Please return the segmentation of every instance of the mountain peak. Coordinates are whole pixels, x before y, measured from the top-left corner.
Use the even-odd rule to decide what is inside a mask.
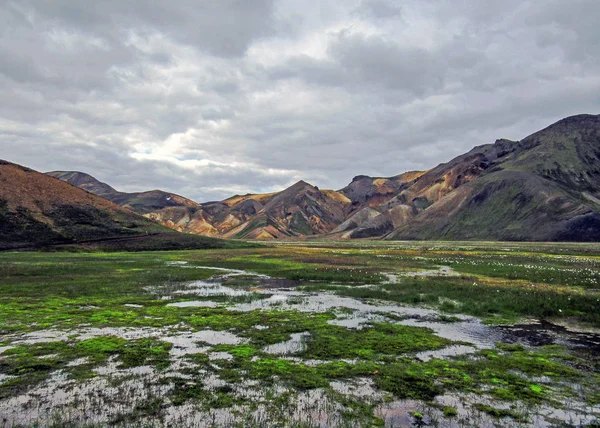
[[[65,181],[77,187],[79,187],[91,193],[101,196],[117,192],[114,188],[90,175],[86,173],[78,171],[51,171],[44,174]]]
[[[132,209],[133,211],[143,214],[171,206],[181,206],[194,207],[200,204],[178,195],[157,189],[141,192],[127,193],[118,191],[109,185],[98,180],[89,174],[77,171],[53,171],[45,174],[64,181],[65,181],[90,193],[100,196],[126,208]]]
[[[358,175],[354,177],[353,176],[352,182],[361,181],[359,180],[367,179],[371,179],[371,177],[366,175]]]
[[[314,188],[312,187],[315,187],[308,183],[303,180],[300,180],[294,184],[287,189],[300,189],[306,187]]]
[[[560,132],[565,130],[565,128],[572,129],[597,128],[600,124],[600,115],[583,114],[579,114],[564,118],[558,121],[544,129],[532,135],[535,135],[543,132],[552,131],[556,131]]]

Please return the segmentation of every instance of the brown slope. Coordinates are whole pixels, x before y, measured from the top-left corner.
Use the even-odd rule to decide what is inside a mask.
[[[172,207],[166,208],[150,213],[145,214],[146,216],[178,231],[208,236],[221,236],[228,237],[227,233],[238,226],[246,222],[256,215],[263,207],[261,204],[252,198],[241,198],[236,203],[232,203],[230,199],[223,202],[211,202],[203,204],[198,207]]]
[[[239,195],[235,195],[222,201],[222,202],[231,207],[239,204],[243,202],[251,200],[257,202],[262,205],[268,202],[271,198],[280,192],[273,192],[275,193],[261,194],[253,194]]]
[[[188,207],[166,208],[146,215],[170,227],[186,232],[214,236],[254,239],[270,239],[326,233],[332,230],[344,220],[347,209],[350,205],[351,201],[341,193],[330,190],[321,190],[304,182],[299,182],[280,193],[237,195],[220,202],[203,203],[200,207]]]
[[[52,171],[45,174],[62,180],[98,196],[110,195],[119,193],[118,191],[109,185],[96,179],[92,175],[77,171]]]
[[[406,183],[395,196],[376,208],[382,214],[358,225],[348,236],[354,238],[380,237],[385,235],[409,222],[427,208],[458,188],[480,176],[498,160],[514,150],[512,141],[507,140],[499,140],[494,144],[485,145],[476,147],[469,152],[453,159],[449,162],[443,163],[419,176],[414,181]]]
[[[398,194],[403,189],[407,187],[421,176],[427,171],[411,171],[392,177],[385,178],[381,177],[373,177],[362,175],[356,176],[349,185],[339,191],[353,202],[350,210],[350,214],[358,211],[366,207],[370,207],[374,208],[380,206]]]
[[[352,201],[340,193],[329,190],[322,190],[303,181],[299,181],[294,185],[271,197],[259,212],[244,224],[237,227],[229,236],[241,238],[250,237],[260,239],[270,239],[291,236],[301,236],[328,233],[344,221],[346,212]]]
[[[167,229],[129,210],[123,208],[109,201],[82,190],[65,182],[27,168],[5,161],[0,161],[0,246],[4,248],[78,241],[127,236],[145,235],[150,233],[165,232]]]
[[[102,197],[122,206],[142,214],[150,213],[168,207],[179,206],[196,207],[200,205],[196,202],[176,194],[167,192],[160,190],[154,190],[142,192],[131,192],[133,193],[120,192],[105,183],[101,182],[90,175],[85,173],[74,171],[53,171],[45,174],[65,181],[89,192]]]
[[[145,216],[180,232],[190,233],[205,236],[214,237],[219,235],[219,231],[212,225],[212,217],[200,208],[180,206],[178,207],[170,207],[154,212],[146,214]]]
[[[366,207],[350,215],[347,220],[342,223],[333,230],[332,233],[337,233],[344,232],[355,229],[361,225],[375,218],[380,215],[380,212],[370,207]]]

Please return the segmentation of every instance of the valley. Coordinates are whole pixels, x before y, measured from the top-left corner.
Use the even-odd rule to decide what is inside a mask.
[[[0,428],[600,428],[600,0],[507,2],[362,0],[344,1],[146,1],[2,0],[0,12]]]

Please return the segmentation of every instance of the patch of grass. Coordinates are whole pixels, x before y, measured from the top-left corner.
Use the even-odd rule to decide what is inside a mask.
[[[505,351],[499,350],[485,350],[478,353],[475,358],[463,357],[453,360],[431,360],[420,364],[410,360],[401,360],[394,363],[382,365],[375,377],[377,386],[401,398],[409,398],[430,401],[436,396],[448,391],[459,391],[480,393],[484,390],[499,400],[510,401],[517,400],[538,403],[548,399],[545,386],[527,380],[534,377],[547,376],[557,379],[570,379],[574,381],[582,378],[581,373],[570,367],[570,357],[554,348],[542,349],[536,352],[520,350]]]
[[[352,330],[339,326],[329,325],[311,333],[306,340],[306,350],[299,355],[319,359],[334,359],[345,358],[376,359],[384,355],[390,355],[394,356],[418,351],[439,349],[453,342],[434,335],[432,331],[426,328],[405,326],[389,323],[375,323],[359,330]]]
[[[167,368],[170,364],[169,353],[172,347],[171,343],[166,342],[151,338],[146,338],[128,342],[122,349],[120,357],[122,368],[127,368],[145,365],[150,365],[155,367],[160,370]]]
[[[198,381],[190,381],[177,377],[173,377],[165,380],[173,384],[173,388],[169,395],[171,402],[176,406],[180,406],[190,401],[200,404],[205,409],[217,409],[228,408],[236,404],[241,404],[241,401],[232,394],[233,389],[229,386],[223,386],[216,388],[211,388]]]
[[[113,336],[101,336],[80,341],[54,342],[16,346],[4,352],[0,361],[0,374],[18,377],[0,385],[0,399],[19,393],[46,380],[52,372],[61,369],[70,374],[72,378],[81,380],[96,377],[91,369],[106,363],[109,357],[116,356],[121,362],[121,368],[127,368],[145,365],[152,365],[160,369],[166,368],[170,363],[168,356],[172,344],[152,339],[141,339],[129,341]],[[85,358],[87,362],[79,366],[71,367],[67,363],[79,358]]]
[[[444,406],[442,410],[444,415],[445,416],[449,418],[453,418],[457,416],[458,414],[458,412],[456,408],[452,406]]]
[[[254,347],[249,345],[218,345],[214,347],[213,346],[212,351],[219,352],[227,352],[235,358],[250,358],[260,353],[260,351]]]
[[[474,408],[491,416],[499,419],[508,417],[513,419],[519,422],[525,422],[528,420],[520,414],[510,409],[501,409],[497,408],[481,403],[477,403],[473,405]]]

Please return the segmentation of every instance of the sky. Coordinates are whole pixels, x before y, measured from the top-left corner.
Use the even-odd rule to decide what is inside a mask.
[[[357,175],[390,176],[410,170],[425,170],[480,145],[502,138],[517,140],[572,114],[600,114],[600,0],[400,0],[116,0],[90,1],[62,0],[0,0],[0,157],[41,171],[74,170],[86,172],[122,191],[168,190],[201,202],[240,194],[281,190],[301,179],[323,188],[341,189]]]

